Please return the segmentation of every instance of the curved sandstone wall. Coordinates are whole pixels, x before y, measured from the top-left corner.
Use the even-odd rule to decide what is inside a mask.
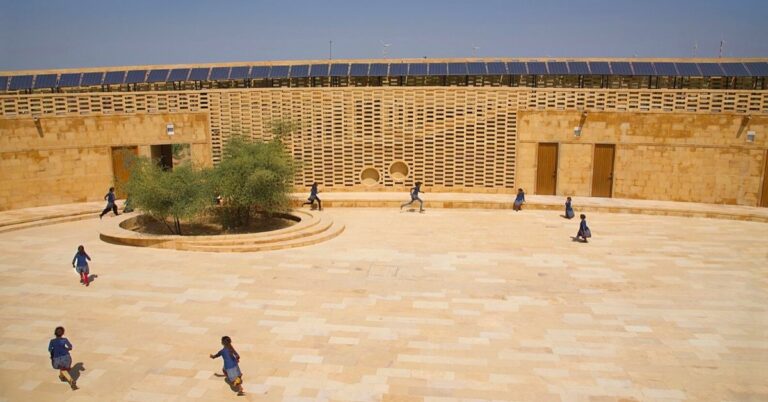
[[[427,191],[513,193],[518,186],[536,194],[537,143],[553,142],[559,145],[556,194],[590,196],[594,144],[616,144],[613,196],[618,197],[757,205],[761,202],[768,133],[768,91],[552,89],[467,87],[351,87],[331,88],[228,89],[193,91],[74,93],[0,96],[0,210],[100,199],[115,175],[111,149],[122,145],[137,146],[139,155],[151,155],[152,144],[190,143],[192,160],[200,164],[218,163],[227,137],[241,133],[260,140],[271,137],[271,122],[282,119],[298,122],[298,129],[285,143],[303,166],[294,184],[301,191],[317,180],[324,191],[404,191],[416,181],[424,181]],[[175,125],[175,136],[168,137],[165,131],[167,122]],[[755,131],[757,140],[748,144],[745,133]],[[574,127],[582,125],[581,137],[574,137]]]

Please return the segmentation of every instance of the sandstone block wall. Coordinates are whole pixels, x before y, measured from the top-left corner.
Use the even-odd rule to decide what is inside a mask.
[[[557,195],[592,196],[593,144],[615,144],[616,150],[614,170],[613,197],[735,204],[756,206],[759,202],[765,157],[768,146],[768,117],[756,115],[747,118],[743,115],[723,114],[604,112],[589,112],[585,118],[579,111],[523,111],[518,114],[518,159],[531,162],[518,164],[516,181],[535,194],[536,150],[539,142],[559,142]],[[755,143],[747,143],[746,136],[748,131],[756,131]],[[574,137],[574,128],[582,125],[581,137]]]
[[[154,144],[191,143],[193,163],[210,166],[211,160],[207,115],[200,113],[174,114],[67,117],[43,117],[36,121],[31,118],[21,118],[0,119],[0,210],[68,203],[100,200],[113,181],[111,148],[118,146],[139,146],[139,155],[149,156],[150,146]],[[166,124],[173,122],[176,134],[172,137],[165,135]]]

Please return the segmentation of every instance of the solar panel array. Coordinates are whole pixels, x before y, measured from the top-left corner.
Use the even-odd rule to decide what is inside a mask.
[[[46,88],[192,81],[212,81],[258,79],[277,79],[319,77],[373,77],[495,75],[609,75],[632,76],[735,77],[768,77],[768,62],[724,62],[718,63],[622,61],[540,61],[490,62],[408,63],[344,63],[301,65],[250,66],[189,68],[119,71],[76,73],[0,76],[0,91],[7,90],[13,91]]]

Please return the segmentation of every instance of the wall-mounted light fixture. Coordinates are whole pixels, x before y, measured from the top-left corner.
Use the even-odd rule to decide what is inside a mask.
[[[573,132],[575,137],[580,137],[581,135],[582,128],[579,126],[576,127],[575,126]]]
[[[168,123],[166,127],[166,134],[169,136],[173,136],[175,133],[174,128],[174,124],[172,123]]]
[[[754,143],[755,141],[756,135],[755,131],[748,131],[746,135],[746,141],[749,143]]]
[[[580,119],[578,126],[574,127],[574,137],[579,138],[581,135],[583,126],[588,115],[588,111],[584,110],[581,114]]]

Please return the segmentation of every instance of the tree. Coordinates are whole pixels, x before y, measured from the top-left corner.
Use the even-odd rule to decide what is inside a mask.
[[[133,166],[130,178],[125,186],[131,201],[132,205],[165,224],[172,234],[182,234],[180,221],[198,216],[212,205],[213,196],[207,180],[207,172],[195,168],[189,163],[182,164],[169,171],[165,171],[159,166],[148,158],[138,158]],[[167,222],[172,219],[173,227]]]
[[[290,209],[290,193],[296,168],[292,158],[286,151],[281,141],[283,132],[276,133],[273,140],[266,142],[253,142],[241,136],[232,137],[227,141],[222,160],[216,168],[212,170],[210,177],[213,189],[224,201],[222,207],[217,209],[221,224],[226,228],[248,226],[255,214],[280,212]]]

